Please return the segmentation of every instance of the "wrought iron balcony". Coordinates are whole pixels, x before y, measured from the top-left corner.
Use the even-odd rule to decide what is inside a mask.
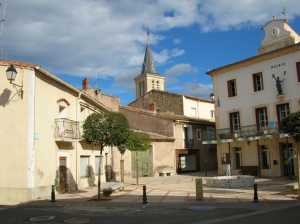
[[[80,131],[79,122],[74,121],[69,119],[63,118],[58,118],[60,119],[55,119],[55,139],[58,141],[70,141],[78,139],[80,139]]]
[[[258,127],[255,123],[255,125],[242,126],[240,129],[236,130],[231,130],[230,128],[222,129],[217,129],[215,134],[209,133],[208,132],[203,134],[203,142],[206,142],[205,143],[219,140],[222,141],[229,140],[227,141],[234,140],[244,140],[242,139],[250,140],[254,139],[253,140],[257,139],[261,137],[265,137],[270,136],[274,134],[278,134],[279,132],[278,126],[276,122],[269,122],[267,126],[263,127]]]

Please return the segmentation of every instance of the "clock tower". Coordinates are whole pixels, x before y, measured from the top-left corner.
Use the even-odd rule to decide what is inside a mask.
[[[258,50],[258,53],[261,54],[265,53],[281,48],[296,44],[300,42],[300,38],[298,34],[289,26],[287,19],[276,19],[274,16],[273,19],[264,25],[263,28],[265,32],[265,36],[261,44],[261,46]]]

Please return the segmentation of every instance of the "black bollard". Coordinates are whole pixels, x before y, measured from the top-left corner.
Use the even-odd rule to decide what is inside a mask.
[[[52,185],[51,194],[51,202],[55,202],[56,201],[55,198],[55,185]]]
[[[148,203],[147,198],[146,189],[146,185],[143,185],[143,204],[147,204]]]
[[[257,203],[259,201],[258,198],[257,185],[255,182],[254,187],[254,195],[253,202]]]

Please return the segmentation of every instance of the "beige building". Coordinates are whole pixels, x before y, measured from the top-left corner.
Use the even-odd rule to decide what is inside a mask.
[[[219,174],[223,175],[231,170],[231,173],[251,174],[261,176],[291,176],[295,175],[297,166],[296,157],[296,146],[289,136],[279,131],[280,121],[286,117],[289,113],[299,111],[300,107],[300,51],[299,36],[288,24],[286,20],[278,19],[273,19],[264,26],[265,37],[261,44],[257,55],[207,72],[213,78],[216,112],[217,141],[212,141],[217,143],[218,153],[218,160]]]
[[[65,192],[87,187],[97,181],[97,177],[93,181],[91,172],[97,175],[99,160],[99,151],[81,139],[81,124],[90,113],[108,110],[119,111],[119,98],[107,96],[96,90],[87,89],[87,80],[84,81],[84,90],[79,90],[61,80],[41,67],[37,65],[15,61],[0,61],[0,109],[1,128],[0,133],[0,147],[2,151],[0,177],[0,204],[21,202],[44,197],[50,198],[51,185],[57,184],[57,190]],[[5,72],[15,68],[17,73],[16,79],[10,83],[5,76]],[[111,166],[110,149],[105,149],[105,157],[102,166]],[[104,182],[105,176],[103,172],[102,177]]]
[[[137,98],[126,107],[121,108],[121,112],[125,114],[129,121],[131,128],[148,133],[150,136],[159,134],[162,138],[158,141],[153,139],[152,144],[152,151],[144,161],[151,161],[151,175],[159,175],[159,171],[161,167],[166,167],[174,173],[197,171],[212,170],[216,169],[216,150],[215,145],[208,144],[203,146],[202,141],[202,135],[213,132],[214,128],[214,103],[210,100],[165,91],[165,77],[156,72],[150,47],[146,46],[144,61],[141,72],[135,79]]]
[[[153,111],[145,110],[135,107],[128,106],[126,107],[121,107],[120,112],[126,116],[129,122],[130,128],[136,131],[146,133],[150,138],[152,147],[148,152],[139,153],[137,158],[135,153],[127,151],[125,155],[125,174],[129,176],[135,176],[136,164],[136,159],[138,159],[139,175],[142,176],[149,176],[172,175],[183,172],[206,170],[216,170],[216,151],[208,145],[202,145],[200,133],[206,133],[207,129],[214,130],[214,123],[207,120],[196,120],[180,115],[164,114]],[[119,168],[115,165],[115,170],[118,175],[119,172]],[[118,157],[118,155],[114,155],[114,159]],[[187,132],[189,132],[189,136],[187,136]]]

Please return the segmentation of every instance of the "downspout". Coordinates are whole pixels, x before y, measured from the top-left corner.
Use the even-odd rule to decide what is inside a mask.
[[[75,172],[76,180],[75,178],[76,184],[76,190],[78,190],[79,183],[78,182],[78,146],[79,140],[76,140],[75,142],[75,146],[76,162],[76,167]],[[81,91],[78,94],[78,96],[76,100],[76,118],[75,120],[78,125],[78,130],[80,130],[80,124],[78,116],[79,102],[81,95],[82,94]],[[80,139],[81,135],[80,137],[80,133],[79,131],[79,136],[78,136]]]
[[[36,86],[35,84],[36,80],[36,76],[35,71],[33,68],[33,73],[34,74],[26,76],[28,77],[27,81],[28,83],[27,94],[28,92],[27,105],[27,116],[28,120],[27,127],[27,186],[30,191],[31,197],[31,198],[34,196],[33,191],[34,186],[35,186],[34,182],[35,166],[35,124],[36,126],[35,117],[35,112],[36,90]]]

